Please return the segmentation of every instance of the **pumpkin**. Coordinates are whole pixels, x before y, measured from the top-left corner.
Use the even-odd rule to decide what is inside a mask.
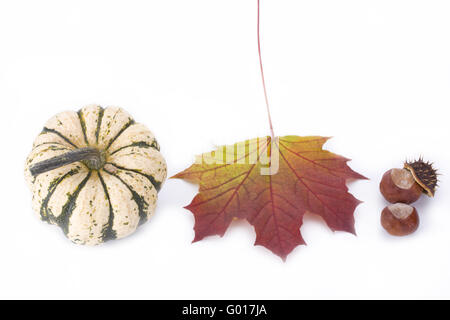
[[[166,177],[167,170],[165,161],[159,150],[159,146],[153,134],[143,125],[135,122],[130,115],[121,108],[113,107],[103,108],[97,105],[89,105],[76,112],[70,111],[59,113],[48,121],[34,142],[32,150],[25,163],[25,177],[33,195],[33,209],[43,221],[60,226],[70,240],[77,244],[97,245],[108,240],[126,237],[132,233],[154,213],[157,199],[157,194]]]

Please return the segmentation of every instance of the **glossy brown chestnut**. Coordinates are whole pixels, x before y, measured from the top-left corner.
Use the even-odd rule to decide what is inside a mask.
[[[381,223],[384,229],[390,234],[396,236],[404,236],[412,233],[418,228],[419,224],[419,217],[415,208],[407,204],[400,203],[396,203],[388,206],[383,209],[381,216]]]
[[[384,174],[380,183],[380,190],[382,194],[386,200],[392,203],[397,203],[399,202],[409,204],[414,202],[419,199],[423,192],[423,188],[418,184],[416,182],[413,176],[409,170],[403,169],[399,169],[395,168],[388,171]]]

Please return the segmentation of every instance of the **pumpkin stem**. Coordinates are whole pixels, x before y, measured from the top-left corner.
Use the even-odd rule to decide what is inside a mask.
[[[66,153],[37,163],[30,167],[30,171],[32,176],[36,176],[42,173],[44,173],[52,170],[75,162],[82,161],[89,169],[98,170],[102,168],[105,162],[105,158],[104,153],[99,150],[95,148],[90,147],[86,147],[70,151]]]

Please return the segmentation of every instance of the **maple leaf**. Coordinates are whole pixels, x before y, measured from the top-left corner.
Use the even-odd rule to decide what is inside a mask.
[[[195,163],[187,169],[173,176],[199,185],[199,192],[187,207],[195,216],[195,242],[211,235],[223,236],[233,219],[245,219],[255,228],[256,234],[255,245],[262,245],[285,260],[288,254],[298,245],[305,244],[300,232],[304,214],[309,211],[322,217],[330,229],[349,232],[355,234],[353,212],[360,202],[348,190],[346,183],[348,179],[367,179],[347,166],[348,159],[322,149],[328,138],[316,136],[306,137],[286,136],[273,139],[269,137],[252,139],[229,146],[220,147],[215,151],[198,156]]]

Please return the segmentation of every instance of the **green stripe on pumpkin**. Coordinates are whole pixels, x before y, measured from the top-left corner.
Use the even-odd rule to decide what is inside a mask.
[[[81,108],[77,113],[79,119],[83,134],[86,145],[90,146],[87,138],[86,129],[86,125],[84,117]]]
[[[132,119],[130,119],[128,123],[124,125],[121,129],[110,141],[106,147],[105,150],[108,150],[109,148],[116,139],[127,129],[136,122]]]
[[[72,141],[56,130],[55,129],[51,129],[46,127],[44,127],[42,133],[46,133],[48,132],[53,133],[57,135],[67,142],[68,143],[72,145],[73,147],[77,148],[79,147],[72,142]]]
[[[102,241],[105,242],[109,240],[112,240],[117,238],[116,232],[113,230],[114,214],[112,205],[109,194],[107,190],[107,188],[103,178],[100,173],[98,171],[98,175],[104,190],[106,198],[107,198],[109,205],[109,216],[107,225],[103,228],[102,233]]]
[[[62,228],[63,232],[67,235],[68,233],[70,218],[76,206],[76,201],[78,196],[80,192],[86,184],[90,177],[91,177],[92,171],[89,171],[88,175],[86,177],[78,186],[73,193],[69,195],[68,200],[64,205],[62,209],[62,213],[57,217],[55,218],[55,222]]]
[[[77,166],[77,167],[64,174],[64,175],[54,179],[50,184],[48,188],[48,192],[46,198],[42,201],[40,211],[40,215],[42,220],[47,222],[50,221],[50,215],[48,209],[48,204],[53,194],[57,187],[62,181],[68,177],[70,177],[78,173],[81,168]]]
[[[122,147],[118,149],[111,153],[110,152],[110,156],[111,156],[120,151],[124,149],[132,147],[147,148],[153,148],[159,151],[157,142],[156,141],[151,144],[151,145],[144,141],[141,141],[137,142],[133,142],[133,143]]]
[[[99,114],[98,116],[96,132],[95,131],[96,142],[98,145],[99,135],[100,129],[104,113],[105,110],[101,107],[100,108]]]
[[[132,194],[132,198],[136,203],[138,207],[140,220],[139,221],[139,225],[140,225],[145,222],[146,222],[148,217],[146,211],[148,208],[148,204],[141,195],[140,195],[129,185],[122,179],[117,175],[105,169],[103,169],[105,172],[116,178],[123,184],[127,187],[127,188]]]
[[[115,167],[121,170],[133,172],[141,175],[145,177],[150,181],[157,191],[159,191],[161,187],[162,183],[162,182],[156,180],[153,176],[140,172],[139,170],[122,167],[110,162],[108,162],[106,163],[112,165]]]
[[[61,143],[57,142],[44,142],[42,143],[41,143],[33,147],[33,149],[35,149],[41,146],[50,144],[63,146],[67,148],[68,148],[67,146]],[[70,150],[69,148],[68,150]]]

